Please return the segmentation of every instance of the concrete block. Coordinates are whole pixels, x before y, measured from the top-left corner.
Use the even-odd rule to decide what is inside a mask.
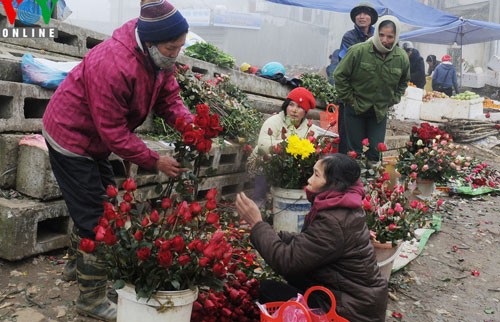
[[[473,119],[482,116],[483,112],[483,102],[484,98],[480,98],[471,100],[457,100],[448,98],[438,99],[434,99],[428,102],[423,103],[420,110],[420,119],[423,120],[437,122],[443,122],[445,121],[444,117],[451,119]]]
[[[19,147],[19,155],[16,182],[16,190],[24,194],[33,198],[44,200],[56,199],[61,197],[61,192],[52,171],[47,150],[39,147],[23,145]]]
[[[491,70],[487,70],[486,73],[486,78],[485,83],[488,85],[495,87],[500,87],[500,72],[496,72]]]
[[[385,143],[388,149],[388,151],[383,153],[384,157],[386,156],[397,156],[398,154],[398,149],[403,148],[405,147],[408,140],[409,140],[409,136],[407,135],[392,135],[390,136],[386,136],[385,141]]]
[[[19,146],[19,142],[24,135],[6,134],[1,134],[0,137],[0,188],[5,189],[14,188],[16,181],[17,167]]]
[[[420,110],[423,103],[422,99],[417,100],[409,98],[407,98],[406,101],[406,105],[404,114],[404,118],[407,119],[418,120],[420,116]]]
[[[210,158],[202,163],[202,167],[200,173],[202,175],[210,175],[211,170],[215,172],[215,175],[219,175],[238,172],[241,171],[243,154],[242,146],[225,140],[223,144],[214,143],[211,150],[208,155]]]
[[[246,173],[236,173],[232,174],[228,174],[220,176],[209,177],[203,180],[199,186],[199,190],[198,192],[197,199],[203,199],[208,191],[213,188],[215,188],[219,191],[218,197],[228,199],[234,198],[237,193],[242,191],[246,191],[253,188],[254,183],[254,179]]]
[[[290,88],[277,82],[257,76],[241,72],[238,70],[219,67],[213,64],[189,57],[183,55],[179,55],[178,60],[180,63],[189,65],[193,71],[205,75],[210,79],[214,77],[214,74],[225,74],[230,76],[232,82],[239,85],[237,86],[245,92],[284,100],[290,91]]]
[[[408,86],[405,92],[405,96],[410,99],[417,100],[422,100],[423,96],[423,89],[411,86]]]
[[[494,55],[494,57],[493,55],[487,65],[487,68],[491,70],[496,72],[500,72],[500,56]]]
[[[35,85],[11,82],[7,81],[0,81],[0,133],[11,132],[41,132],[42,126],[42,118],[53,91],[45,89]]]
[[[466,87],[475,88],[481,88],[485,86],[487,78],[487,74],[485,73],[464,73],[462,79],[462,86]]]
[[[8,199],[0,198],[0,258],[13,261],[65,247],[68,245],[69,239],[68,237],[72,227],[72,222],[69,217],[65,203],[63,201],[41,202],[28,199]]]

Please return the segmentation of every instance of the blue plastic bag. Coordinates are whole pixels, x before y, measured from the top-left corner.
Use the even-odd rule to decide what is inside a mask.
[[[57,88],[67,75],[70,70],[76,66],[79,62],[55,62],[48,60],[39,58],[35,58],[30,54],[23,54],[21,64],[23,82],[25,83],[38,85],[45,88],[52,89]]]

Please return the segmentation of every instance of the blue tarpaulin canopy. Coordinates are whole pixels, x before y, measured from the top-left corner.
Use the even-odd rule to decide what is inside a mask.
[[[448,25],[439,27],[428,28],[424,28],[405,33],[400,36],[400,40],[408,40],[416,42],[429,43],[435,44],[450,45],[456,44],[460,46],[470,44],[485,42],[489,41],[500,40],[500,24],[476,20],[464,19],[460,18],[460,19]]]
[[[413,26],[430,27],[434,27],[445,26],[459,20],[459,18],[437,9],[423,4],[413,0],[373,0],[369,1],[362,1],[371,3],[380,16],[389,14],[397,17],[402,22]],[[270,2],[281,4],[332,11],[349,13],[351,9],[360,3],[360,0],[267,0]]]

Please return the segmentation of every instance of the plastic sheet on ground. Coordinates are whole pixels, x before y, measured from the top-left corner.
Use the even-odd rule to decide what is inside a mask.
[[[394,261],[393,265],[392,272],[395,272],[406,266],[409,263],[420,255],[428,241],[429,237],[436,231],[440,231],[441,227],[441,217],[434,214],[433,219],[433,228],[427,228],[417,229],[415,233],[417,237],[409,241],[405,241],[402,246],[398,257]]]
[[[462,195],[475,196],[483,195],[492,192],[496,192],[500,191],[500,189],[497,189],[489,187],[484,186],[482,187],[474,188],[466,186],[461,186],[463,187],[459,187],[455,188],[455,190],[458,194]]]

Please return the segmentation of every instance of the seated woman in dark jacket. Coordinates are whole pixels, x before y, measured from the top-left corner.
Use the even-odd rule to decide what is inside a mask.
[[[288,282],[288,284],[269,281],[262,281],[260,299],[262,303],[278,301],[286,301],[300,293],[304,294],[309,287],[319,285],[327,287],[334,293],[337,303],[336,312],[350,321],[367,322],[384,321],[388,294],[387,282],[380,272],[377,263],[368,228],[365,222],[365,214],[361,207],[364,196],[364,189],[360,179],[360,168],[355,160],[343,154],[332,154],[315,163],[313,175],[309,178],[306,191],[312,206],[306,217],[302,231],[298,233],[284,232],[276,233],[270,225],[262,220],[261,214],[256,204],[243,193],[237,194],[236,205],[239,214],[251,227],[251,242],[267,263]],[[314,301],[325,310],[329,307],[319,297]]]

